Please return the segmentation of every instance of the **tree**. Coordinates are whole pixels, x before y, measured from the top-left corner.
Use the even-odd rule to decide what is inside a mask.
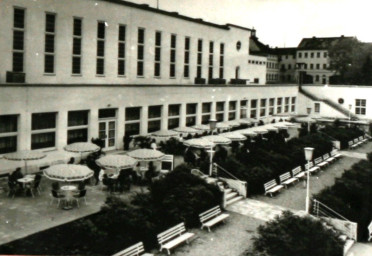
[[[371,75],[372,67],[370,60],[370,57],[372,53],[372,45],[368,44],[362,43],[355,38],[342,38],[329,48],[330,66],[330,70],[334,71],[338,79],[334,79],[334,83],[353,84],[372,84],[372,79]]]
[[[316,255],[329,256],[338,256],[343,254],[343,243],[332,230],[330,230],[324,227],[321,222],[311,217],[299,217],[288,211],[285,211],[281,216],[277,216],[274,220],[258,227],[258,237],[253,237],[255,255],[262,253],[271,256],[312,256]]]

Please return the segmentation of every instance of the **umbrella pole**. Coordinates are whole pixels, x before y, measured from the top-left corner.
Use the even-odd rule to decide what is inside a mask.
[[[27,167],[27,160],[24,160],[25,164],[25,174],[26,176],[28,172]]]

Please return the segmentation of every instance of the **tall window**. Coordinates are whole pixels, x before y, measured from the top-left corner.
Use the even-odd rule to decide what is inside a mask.
[[[105,71],[105,65],[104,61],[105,51],[105,22],[103,22],[99,21],[97,27],[97,50],[96,69],[96,74],[99,75],[104,75]]]
[[[124,25],[119,25],[118,38],[118,75],[121,76],[125,76],[125,71],[126,71],[125,67],[126,45],[126,26]]]
[[[269,101],[269,115],[273,115],[274,113],[275,102],[275,98],[270,98]]]
[[[250,109],[251,109],[250,113],[250,117],[252,118],[256,118],[257,116],[257,101],[258,100],[255,99],[251,100],[251,105]]]
[[[281,98],[277,98],[277,114],[283,113],[282,112],[282,104],[283,98],[279,97]]]
[[[145,29],[141,28],[138,29],[137,48],[137,76],[139,77],[143,77],[144,75],[144,56],[145,38]]]
[[[161,45],[162,35],[160,31],[156,31],[155,34],[155,48],[154,65],[154,76],[156,77],[160,77],[161,75]]]
[[[17,151],[17,147],[18,125],[18,116],[16,115],[3,115],[1,116],[0,117],[0,154],[3,154]]]
[[[197,106],[197,104],[195,103],[190,103],[186,105],[186,126],[192,126],[196,124]]]
[[[76,142],[87,142],[88,140],[88,113],[90,112],[83,110],[85,111],[69,111],[68,114],[68,123],[67,140],[67,144],[70,144]]]
[[[217,102],[216,105],[216,119],[219,123],[220,122],[224,120],[224,110],[225,102]]]
[[[176,35],[172,34],[171,36],[171,40],[170,45],[171,45],[170,50],[170,78],[175,78],[176,74]]]
[[[219,69],[219,78],[222,79],[224,78],[224,43],[221,43],[220,46],[220,52]]]
[[[289,104],[290,98],[289,97],[285,97],[285,108],[284,112],[287,113],[289,112]]]
[[[168,129],[173,129],[179,127],[180,113],[180,104],[173,104],[168,106]]]
[[[211,115],[211,105],[213,104],[209,103],[202,103],[202,124],[209,124],[209,122]]]
[[[184,61],[184,78],[189,78],[190,76],[189,72],[190,56],[190,39],[191,38],[187,37],[185,39],[185,44]]]
[[[291,100],[291,112],[295,112],[296,110],[296,97],[292,97]]]
[[[32,122],[31,129],[32,127],[31,138],[31,148],[32,150],[36,149],[47,148],[55,147],[56,127],[56,113],[33,113],[32,116]]]
[[[160,105],[156,106],[150,106],[148,110],[148,133],[149,133],[160,130],[161,128],[161,118],[162,106]]]
[[[266,101],[268,100],[264,99],[261,99],[260,102],[260,117],[262,117],[266,116]]]
[[[202,76],[202,60],[203,44],[203,40],[201,39],[198,40],[197,53],[197,78],[201,78]]]
[[[56,15],[51,13],[47,13],[45,17],[45,34],[44,63],[44,73],[53,74],[55,73],[55,25]]]
[[[237,102],[235,101],[230,101],[229,104],[229,109],[228,120],[235,120],[236,118],[236,108]]]
[[[125,136],[130,137],[128,136],[136,135],[140,134],[140,119],[141,107],[127,107],[125,110]]]
[[[208,78],[211,79],[213,78],[213,61],[214,57],[213,59],[214,49],[214,42],[211,41],[209,44],[209,65],[208,74]]]
[[[81,74],[81,70],[82,46],[82,19],[78,18],[74,18],[73,23],[73,41],[72,62],[72,74],[76,74],[79,75]]]
[[[366,99],[356,99],[355,108],[355,113],[358,115],[366,115]]]
[[[12,64],[12,68],[13,72],[23,72],[24,70],[24,45],[25,23],[25,10],[23,9],[18,8],[14,8],[13,23],[13,49],[12,56],[13,54]]]
[[[241,100],[240,103],[240,118],[242,119],[247,118],[248,101],[249,100]]]
[[[316,113],[320,113],[320,103],[314,103],[314,112]]]

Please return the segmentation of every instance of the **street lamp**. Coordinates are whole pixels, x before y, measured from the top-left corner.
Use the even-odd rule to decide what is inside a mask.
[[[308,120],[308,133],[310,133],[310,121],[311,107],[309,107],[307,108]]]
[[[210,153],[210,159],[209,174],[210,178],[212,176],[213,168],[213,155],[214,151],[213,150],[213,146],[211,146],[209,150],[206,152]],[[210,129],[211,131],[212,136],[213,134],[214,129],[215,131],[217,120],[215,119],[210,119],[209,122]]]
[[[309,164],[313,157],[313,153],[314,149],[315,148],[308,147],[304,148],[305,155],[305,159],[307,160],[307,182],[306,199],[306,213],[309,214],[310,202],[310,177]]]
[[[350,128],[351,123],[350,125],[351,117],[351,112],[352,104],[347,105],[349,106],[349,119],[348,117],[349,121],[348,126]]]

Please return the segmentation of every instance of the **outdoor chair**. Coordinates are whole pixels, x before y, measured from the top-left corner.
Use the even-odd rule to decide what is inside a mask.
[[[9,192],[8,193],[8,197],[12,196],[10,197],[14,198],[17,191],[17,185],[16,183],[9,180],[8,183]]]
[[[54,182],[53,184],[52,182],[52,190],[59,191],[60,190],[60,186],[58,182]]]
[[[76,201],[78,207],[80,207],[79,202],[82,199],[84,199],[86,205],[87,203],[86,198],[86,194],[87,190],[85,188],[84,190],[80,190],[79,194],[77,194],[73,196],[75,201]]]
[[[40,187],[40,183],[42,178],[43,177],[39,174],[35,176],[35,179],[32,187],[30,191],[31,191],[32,197],[33,195],[33,190],[36,190],[39,194],[39,195],[41,194]]]
[[[60,201],[66,197],[67,196],[58,193],[58,191],[52,189],[51,191],[52,193],[52,198],[50,204],[51,205],[55,199],[56,201],[57,199],[58,204],[57,205],[58,208],[60,204]]]

